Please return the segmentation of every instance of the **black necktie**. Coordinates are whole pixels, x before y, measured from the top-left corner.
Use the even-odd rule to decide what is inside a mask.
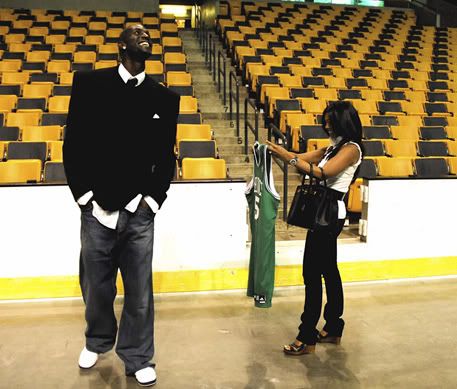
[[[129,87],[133,87],[132,88],[136,86],[138,81],[137,78],[131,78],[133,79],[129,79],[127,82],[127,86]]]

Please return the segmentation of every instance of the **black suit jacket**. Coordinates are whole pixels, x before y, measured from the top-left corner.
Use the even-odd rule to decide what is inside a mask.
[[[123,209],[137,194],[149,195],[161,206],[166,197],[166,193],[173,177],[176,162],[174,151],[177,118],[179,111],[179,96],[156,82],[147,76],[141,85],[133,88],[126,85],[118,74],[118,67],[85,72],[76,72],[74,77],[66,130],[63,148],[64,164],[67,180],[75,200],[92,189],[96,201],[103,209],[111,211]]]

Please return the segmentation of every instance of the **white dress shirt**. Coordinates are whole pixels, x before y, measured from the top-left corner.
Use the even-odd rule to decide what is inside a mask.
[[[93,207],[92,214],[101,224],[111,229],[115,229],[116,227],[119,216],[119,211],[107,211],[103,209],[94,200],[92,201]],[[144,71],[134,76],[131,75],[121,62],[119,66],[118,71],[121,78],[126,84],[130,79],[137,78],[137,83],[135,87],[137,87],[145,80],[145,73]],[[133,214],[137,209],[143,195],[139,194],[127,204],[125,209]],[[153,212],[157,213],[159,206],[157,202],[150,196],[143,197]],[[89,191],[82,196],[76,201],[81,205],[86,205],[93,196],[93,192]]]

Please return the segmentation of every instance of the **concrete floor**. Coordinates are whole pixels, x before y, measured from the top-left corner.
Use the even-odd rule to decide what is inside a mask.
[[[282,345],[294,338],[303,301],[303,288],[286,288],[277,290],[271,309],[256,309],[241,291],[222,293],[166,295],[156,296],[156,357],[158,379],[157,388],[233,389],[366,388],[457,388],[457,279],[426,280],[345,285],[346,303],[346,329],[341,346],[318,344],[315,355],[288,357],[282,354]],[[124,376],[123,365],[113,351],[102,356],[96,366],[88,371],[81,371],[77,366],[77,358],[84,343],[83,334],[84,329],[83,306],[79,300],[33,303],[0,304],[0,388],[75,388],[138,388],[135,380]],[[118,314],[122,302],[115,303]]]

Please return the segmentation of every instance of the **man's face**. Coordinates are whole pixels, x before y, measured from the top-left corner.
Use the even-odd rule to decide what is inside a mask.
[[[149,33],[141,24],[137,24],[131,26],[126,29],[124,34],[120,43],[120,49],[133,59],[138,60],[144,60],[148,58],[151,54],[152,50],[152,41],[150,37]]]

